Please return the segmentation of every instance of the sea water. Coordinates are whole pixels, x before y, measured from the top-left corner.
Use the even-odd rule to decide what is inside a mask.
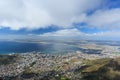
[[[74,45],[65,44],[61,43],[55,43],[57,42],[53,43],[48,42],[46,43],[38,43],[24,42],[10,41],[0,41],[0,54],[5,54],[16,53],[20,53],[33,52],[34,51],[43,53],[48,54],[62,54],[70,52],[74,52],[75,51],[80,50],[80,48]]]

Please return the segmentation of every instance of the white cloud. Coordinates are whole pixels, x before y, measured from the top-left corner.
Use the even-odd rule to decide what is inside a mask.
[[[117,30],[114,31],[115,30],[109,31],[94,33],[92,36],[101,37],[105,37],[103,38],[110,37],[119,37],[120,33],[120,31],[115,31]]]
[[[120,36],[118,35],[120,35],[120,31],[118,30],[110,30],[108,31],[103,31],[91,34],[87,34],[86,38],[87,37],[89,39],[94,39],[97,40],[95,39],[100,40],[120,40]]]
[[[92,26],[99,27],[97,28],[102,28],[113,29],[120,28],[120,8],[116,8],[118,9],[105,10],[101,10],[97,11],[93,14],[92,15],[92,16],[87,17],[87,23]]]
[[[69,36],[67,37],[72,36],[80,36],[85,34],[76,29],[65,29],[63,30],[59,30],[55,32],[51,32],[45,33],[41,35],[38,36]]]
[[[70,27],[73,24],[71,23],[79,22],[83,22],[85,20],[86,16],[86,11],[92,10],[98,7],[100,4],[102,0],[0,0],[0,26],[5,27],[9,27],[16,30],[22,28],[33,29],[40,28],[44,28],[49,26],[50,25],[55,25],[60,26],[64,28]]]
[[[73,29],[69,29],[59,30],[54,32],[50,32],[39,35],[40,37],[44,36],[45,37],[55,37],[53,36],[57,37],[55,36],[60,37],[65,37],[63,38],[67,37],[65,38],[70,37],[76,38],[79,39],[83,38],[81,39],[90,39],[95,40],[93,39],[97,40],[95,39],[101,40],[105,40],[109,39],[110,40],[114,40],[118,39],[119,40],[120,39],[119,34],[120,36],[120,31],[118,30],[114,30],[101,32],[93,33],[91,34],[82,32],[75,28]]]

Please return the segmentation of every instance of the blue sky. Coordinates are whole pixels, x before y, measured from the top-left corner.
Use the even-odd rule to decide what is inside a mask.
[[[9,35],[11,36],[11,35],[15,37],[20,35],[26,37],[31,35],[31,37],[34,36],[40,37],[47,36],[52,37],[52,36],[56,37],[60,36],[65,37],[72,37],[82,39],[82,38],[89,39],[97,39],[116,40],[120,40],[120,0],[0,0],[0,39],[8,37],[10,38]]]

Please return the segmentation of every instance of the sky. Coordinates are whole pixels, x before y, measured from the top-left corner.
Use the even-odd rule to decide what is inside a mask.
[[[0,0],[0,39],[22,38],[29,38],[27,37],[34,38],[40,38],[44,37],[59,38],[57,37],[63,38],[70,37],[68,38],[85,39],[104,40],[120,40],[120,0]]]

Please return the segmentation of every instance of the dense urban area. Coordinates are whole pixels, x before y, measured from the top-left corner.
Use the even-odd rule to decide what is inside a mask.
[[[40,52],[35,52],[37,51],[23,53],[19,54],[15,53],[11,54],[6,54],[0,55],[0,80],[120,80],[120,58],[119,60],[120,54],[120,48],[119,46],[109,45],[103,45],[90,43],[88,44],[81,44],[76,46],[80,46],[82,48],[81,51],[70,52],[63,55],[64,54],[53,55],[55,54],[44,54]]]

